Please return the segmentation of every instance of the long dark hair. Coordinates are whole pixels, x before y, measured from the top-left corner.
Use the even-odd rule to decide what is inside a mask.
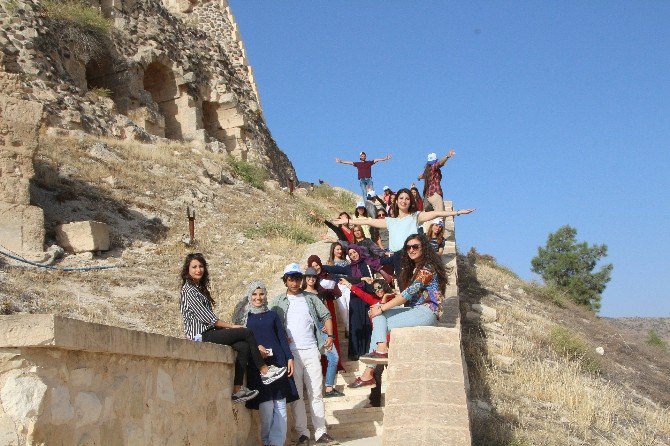
[[[343,245],[339,242],[334,242],[331,244],[329,256],[327,263],[330,265],[333,265],[335,260],[334,253],[335,248],[338,244],[342,249],[342,259],[346,259],[346,253]]]
[[[404,242],[401,260],[401,270],[398,278],[400,289],[403,290],[409,286],[412,281],[414,274],[423,268],[429,268],[437,277],[439,290],[444,295],[448,281],[447,271],[440,255],[429,247],[427,238],[424,235],[414,234],[408,237]],[[407,245],[411,240],[416,240],[420,241],[422,254],[416,263],[409,256],[406,249]]]
[[[182,286],[187,283],[197,287],[200,292],[207,298],[212,305],[214,305],[214,301],[210,294],[209,285],[210,279],[206,260],[202,253],[189,253],[185,259],[181,271]],[[190,277],[189,270],[190,264],[192,260],[196,260],[202,264],[204,268],[204,272],[199,284],[194,283]]]
[[[396,198],[392,206],[393,214],[394,218],[399,216],[399,211],[398,200],[401,193],[405,193],[409,196],[410,200],[410,205],[408,211],[408,213],[412,214],[418,210],[416,202],[410,190],[406,188],[401,188],[403,189],[398,190],[396,194]]]

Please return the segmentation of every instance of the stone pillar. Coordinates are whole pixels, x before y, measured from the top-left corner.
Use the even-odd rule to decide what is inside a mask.
[[[45,234],[43,212],[41,208],[30,205],[29,181],[34,175],[33,159],[37,149],[39,129],[42,117],[42,105],[35,102],[27,101],[0,94],[0,244],[10,250],[22,253],[42,252]],[[0,77],[8,76],[0,72]]]

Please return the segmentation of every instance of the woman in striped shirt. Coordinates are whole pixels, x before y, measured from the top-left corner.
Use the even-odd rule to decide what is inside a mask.
[[[250,390],[242,385],[249,355],[260,372],[263,384],[267,385],[282,377],[286,372],[286,367],[267,366],[263,358],[267,356],[267,351],[257,343],[253,333],[245,327],[221,321],[212,311],[214,301],[210,294],[209,287],[209,277],[206,260],[202,254],[198,253],[187,254],[181,271],[182,285],[180,295],[180,309],[182,314],[186,338],[230,346],[237,352],[234,370],[234,382],[232,398],[234,402],[244,402],[257,396],[259,392],[255,390]]]

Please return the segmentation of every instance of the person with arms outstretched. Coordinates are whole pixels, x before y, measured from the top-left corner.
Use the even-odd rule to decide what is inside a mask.
[[[338,163],[351,165],[357,168],[358,172],[358,178],[362,193],[362,197],[366,199],[369,190],[373,189],[373,183],[371,173],[372,164],[392,159],[390,154],[382,158],[376,158],[371,161],[367,161],[367,156],[365,152],[360,152],[360,161],[356,162],[346,161],[336,157],[336,162]]]

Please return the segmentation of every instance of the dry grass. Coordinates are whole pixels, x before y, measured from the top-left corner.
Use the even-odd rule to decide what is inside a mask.
[[[467,293],[469,302],[479,302],[495,307],[498,312],[498,322],[504,334],[473,323],[465,323],[463,340],[472,388],[470,398],[485,401],[492,407],[490,411],[475,409],[472,419],[474,444],[515,445],[655,445],[670,444],[670,409],[652,402],[654,392],[667,392],[661,377],[654,389],[650,383],[644,388],[650,393],[642,394],[631,387],[638,383],[622,379],[622,369],[641,368],[630,372],[633,377],[650,367],[645,362],[652,358],[627,360],[611,345],[606,347],[606,355],[602,358],[593,352],[597,341],[592,334],[602,331],[597,319],[570,307],[562,309],[541,293],[534,295],[532,287],[515,288],[518,284],[516,276],[507,275],[503,269],[479,261],[474,268],[464,260],[459,271],[459,284]],[[501,366],[493,359],[498,354],[514,359],[512,366]]]
[[[222,155],[194,150],[189,144],[146,144],[102,138],[61,137],[44,135],[41,139],[36,161],[37,176],[32,191],[37,204],[45,209],[47,229],[52,228],[59,222],[92,219],[109,223],[113,243],[113,251],[91,261],[64,259],[60,266],[82,266],[94,264],[120,264],[118,269],[81,273],[67,273],[5,266],[0,289],[0,311],[27,311],[59,314],[80,319],[181,337],[182,327],[178,306],[179,272],[185,254],[196,251],[204,253],[210,265],[216,310],[226,320],[251,279],[265,280],[270,289],[278,289],[280,274],[286,264],[301,259],[305,246],[327,230],[323,224],[309,219],[309,209],[316,208],[328,215],[337,214],[338,205],[308,197],[290,197],[283,191],[261,191],[240,181],[233,185],[220,185],[204,178],[201,158],[207,158],[225,167],[228,159]],[[188,227],[185,210],[187,203],[196,209],[196,244],[187,247],[181,240]],[[109,158],[99,159],[90,151],[92,144],[103,142]],[[279,223],[283,231],[269,231]]]

